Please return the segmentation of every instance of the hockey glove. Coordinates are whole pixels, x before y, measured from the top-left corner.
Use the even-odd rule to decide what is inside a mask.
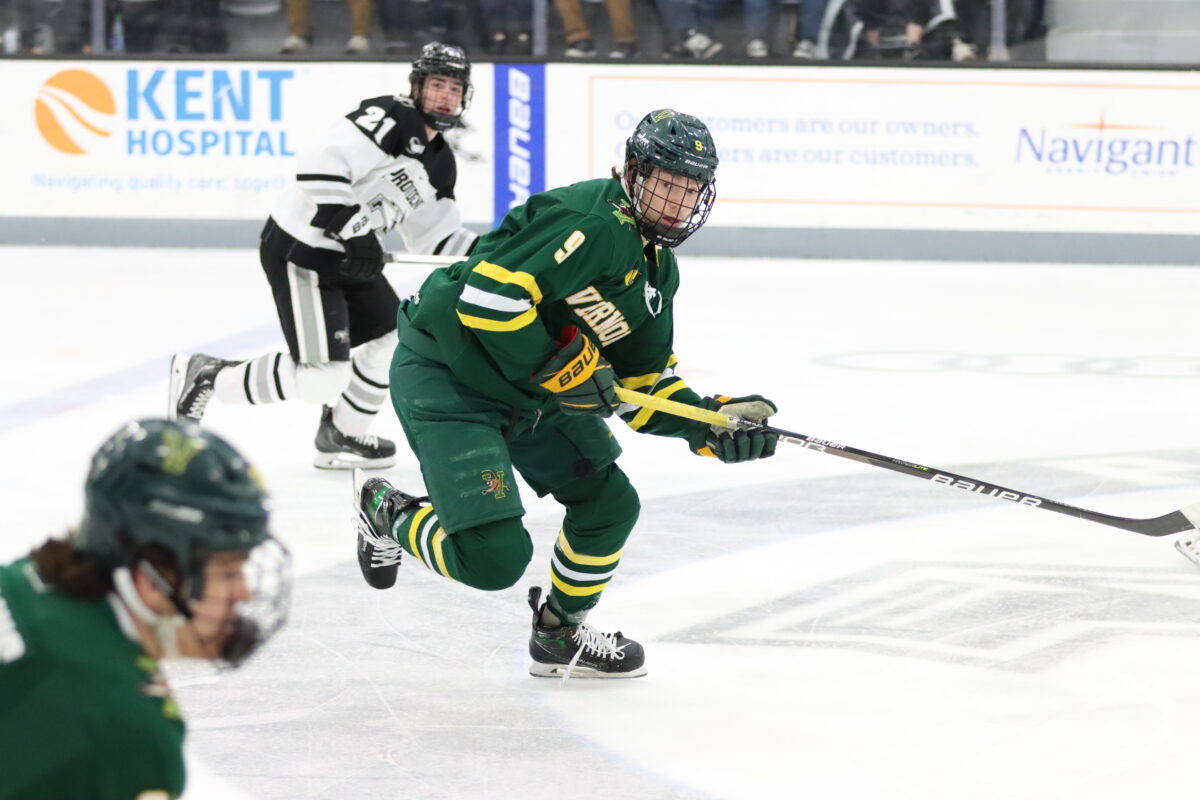
[[[345,207],[334,215],[325,229],[325,235],[341,243],[345,250],[345,256],[338,265],[339,274],[352,281],[365,282],[381,274],[385,265],[382,246],[372,227],[369,215],[358,205]]]
[[[702,424],[689,433],[687,438],[690,448],[698,455],[715,457],[726,464],[771,457],[775,452],[778,440],[777,434],[754,429],[743,429],[735,430]],[[777,411],[775,405],[758,394],[740,397],[715,396],[704,398],[700,405],[705,409],[756,422],[762,422]]]
[[[574,325],[562,330],[559,340],[560,349],[543,367],[531,376],[534,381],[552,393],[564,413],[573,415],[594,414],[604,417],[610,417],[620,404],[614,389],[615,375],[610,363],[601,355],[595,344]]]

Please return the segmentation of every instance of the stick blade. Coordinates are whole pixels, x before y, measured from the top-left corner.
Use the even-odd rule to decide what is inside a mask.
[[[1175,548],[1186,558],[1199,567],[1200,567],[1200,531],[1192,531],[1185,532],[1178,537],[1175,542]]]
[[[1196,503],[1181,510],[1182,514],[1193,524],[1194,530],[1182,532],[1175,542],[1175,548],[1186,558],[1200,567],[1200,531],[1194,528],[1200,528],[1200,503]]]

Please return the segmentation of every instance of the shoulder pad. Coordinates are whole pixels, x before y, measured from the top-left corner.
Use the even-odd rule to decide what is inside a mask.
[[[424,152],[426,145],[423,121],[408,98],[400,96],[389,96],[364,100],[357,109],[346,117],[359,128],[360,132],[369,138],[382,150],[391,156],[407,155],[417,157]]]

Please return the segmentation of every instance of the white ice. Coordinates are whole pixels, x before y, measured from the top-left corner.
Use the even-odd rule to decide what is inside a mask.
[[[235,442],[261,469],[276,499],[275,530],[294,552],[298,574],[290,626],[243,670],[217,674],[190,664],[171,669],[187,718],[191,798],[914,798],[1193,798],[1195,736],[1200,727],[1200,572],[1161,540],[959,492],[869,466],[781,444],[776,459],[732,467],[692,456],[681,442],[616,431],[644,509],[616,577],[591,619],[602,630],[620,629],[646,644],[650,674],[630,682],[542,681],[527,676],[528,585],[545,582],[559,510],[526,492],[527,524],[538,549],[523,581],[492,595],[449,583],[406,561],[397,588],[379,593],[363,585],[354,562],[348,476],[309,467],[317,409],[288,403],[268,408],[211,407],[206,423]],[[879,263],[692,258],[683,255],[675,341],[682,375],[702,393],[762,393],[778,402],[778,426],[1122,516],[1154,517],[1200,500],[1200,444],[1191,438],[1200,378],[1194,321],[1200,271],[1182,268],[1005,264]],[[10,521],[0,542],[3,561],[78,520],[86,458],[125,419],[164,412],[168,357],[177,349],[246,357],[281,345],[268,288],[251,250],[165,250],[3,247],[5,281],[0,322],[7,362],[0,397],[0,497]],[[418,466],[407,456],[387,475],[403,488],[420,489]],[[377,432],[400,439],[398,423],[385,410]],[[416,273],[392,267],[397,284],[413,286]]]

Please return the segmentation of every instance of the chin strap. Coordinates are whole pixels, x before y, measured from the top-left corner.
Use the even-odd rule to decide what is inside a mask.
[[[129,612],[151,627],[162,651],[162,657],[173,659],[181,657],[178,639],[178,629],[190,619],[191,614],[176,593],[155,569],[145,561],[138,565],[155,585],[169,597],[179,613],[169,614],[158,614],[146,605],[135,587],[130,569],[124,566],[113,571],[113,579],[117,594]]]

